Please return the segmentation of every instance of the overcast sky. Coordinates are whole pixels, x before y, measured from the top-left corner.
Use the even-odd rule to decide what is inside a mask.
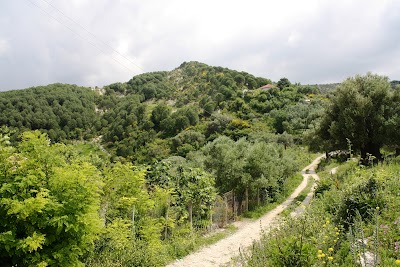
[[[312,83],[340,82],[347,77],[370,71],[387,76],[391,79],[400,80],[400,1],[370,0],[337,0],[333,1],[313,0],[249,0],[245,1],[227,0],[205,0],[199,1],[179,0],[0,0],[0,90],[18,89],[58,82],[89,86],[101,86],[117,82],[125,82],[135,75],[145,72],[174,69],[185,61],[199,61],[210,65],[227,67],[277,81],[282,77],[287,77],[291,82]]]

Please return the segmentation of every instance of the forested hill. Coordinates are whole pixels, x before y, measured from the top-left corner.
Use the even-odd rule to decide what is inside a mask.
[[[80,87],[75,85],[59,84],[51,84],[51,85],[35,87],[22,90],[15,90],[0,93],[0,126],[8,126],[18,131],[33,129],[40,129],[47,133],[52,140],[55,141],[80,138],[82,133],[92,131],[93,122],[95,121],[97,116],[95,112],[95,100],[96,96],[94,92],[88,88]]]
[[[48,134],[52,141],[62,141],[78,139],[90,140],[101,135],[106,148],[118,156],[126,157],[136,162],[146,162],[151,159],[162,158],[171,154],[184,155],[220,135],[227,135],[235,140],[259,133],[264,135],[269,133],[290,134],[298,139],[320,114],[325,98],[319,95],[317,86],[306,86],[291,83],[286,77],[275,83],[266,78],[256,77],[248,73],[235,71],[226,68],[209,66],[198,62],[186,62],[174,70],[148,73],[135,76],[126,83],[116,83],[94,90],[74,85],[56,84],[0,93],[0,126],[7,126],[18,135],[23,130],[38,129]],[[259,88],[268,84],[273,88],[263,89]],[[290,141],[292,137],[284,136]]]

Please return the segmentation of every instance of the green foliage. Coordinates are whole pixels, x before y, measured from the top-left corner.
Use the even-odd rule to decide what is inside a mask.
[[[167,256],[166,251],[161,248],[157,248],[157,251],[149,249],[147,241],[133,238],[132,235],[132,224],[121,219],[117,219],[110,224],[109,224],[95,245],[95,249],[89,254],[85,262],[85,266],[95,267],[104,266],[110,267],[115,266],[139,266],[143,267],[152,266],[163,266]]]
[[[186,220],[186,218],[196,226],[197,223],[201,224],[201,221],[209,218],[212,207],[216,198],[215,179],[212,175],[199,168],[192,168],[187,165],[185,159],[177,157],[154,164],[149,173],[147,179],[150,187],[161,187],[172,191],[173,198],[170,198],[170,203],[174,206],[176,214],[176,221]],[[206,225],[198,225],[202,227],[207,226],[210,222],[209,220]],[[189,218],[191,214],[193,218]]]
[[[308,103],[306,102],[298,102],[292,105],[288,105],[281,108],[272,110],[270,113],[272,120],[272,125],[276,131],[276,132],[281,134],[284,132],[291,134],[300,134],[311,127],[312,123],[316,120],[322,115],[324,106],[323,102],[318,100],[314,100]]]
[[[360,153],[364,163],[368,163],[368,154],[372,155],[377,159],[381,159],[381,154],[380,149],[383,145],[391,143],[388,133],[391,129],[387,127],[388,122],[395,122],[396,113],[393,108],[399,105],[398,100],[390,90],[390,85],[387,78],[369,73],[365,76],[355,76],[344,81],[338,88],[333,98],[329,107],[326,111],[317,132],[318,137],[326,141],[321,143],[321,148],[327,151],[329,150],[348,149],[348,142],[350,142],[354,151]],[[398,127],[396,123],[388,123],[393,127]]]
[[[177,135],[172,139],[172,151],[176,152],[179,156],[184,156],[191,151],[195,151],[200,149],[205,143],[205,137],[202,133],[192,130],[187,130],[189,131],[184,131]]]
[[[366,220],[371,219],[377,206],[378,207],[384,206],[383,197],[380,193],[380,187],[382,186],[375,178],[371,177],[371,178],[361,183],[349,188],[344,192],[344,196],[342,199],[336,214],[336,220],[347,229],[351,225],[353,224],[357,214],[360,214],[362,221]]]
[[[53,84],[46,86],[33,87],[24,90],[1,92],[0,109],[0,125],[6,125],[14,128],[18,128],[20,133],[24,130],[34,130],[38,129],[48,134],[52,141],[58,141],[68,139],[78,139],[84,136],[91,136],[93,133],[93,126],[97,118],[95,111],[95,93],[88,88],[80,87],[75,85],[59,84]]]
[[[141,95],[144,100],[147,100],[155,98],[159,99],[167,96],[174,90],[174,86],[168,82],[167,77],[167,72],[155,72],[151,73],[147,73],[139,75],[134,77],[127,83],[126,94],[134,94]]]
[[[23,139],[18,148],[6,147],[3,143],[0,147],[0,162],[2,171],[0,175],[1,184],[0,193],[0,212],[1,216],[0,225],[0,256],[2,264],[24,266],[46,266],[50,265],[65,266],[78,266],[82,265],[81,259],[84,254],[91,249],[97,234],[100,230],[100,219],[98,215],[98,208],[102,184],[98,171],[90,163],[64,158],[65,147],[57,145],[50,145],[46,135],[35,132],[27,132],[23,134]]]
[[[400,170],[398,163],[388,163],[370,168],[361,168],[352,162],[347,162],[339,166],[338,173],[333,175],[340,183],[335,183],[325,189],[300,218],[289,218],[281,224],[279,228],[263,236],[261,241],[254,244],[249,253],[245,253],[238,259],[240,266],[360,266],[360,261],[365,260],[366,253],[373,253],[375,259],[379,259],[380,265],[385,266],[393,266],[399,258],[400,216],[400,202],[398,196],[400,190],[398,186]]]
[[[278,88],[282,89],[281,90],[287,87],[291,86],[291,85],[290,81],[286,78],[281,78],[277,83]]]
[[[160,126],[161,122],[169,117],[171,112],[169,107],[167,105],[161,104],[159,105],[157,105],[153,110],[151,114],[151,121],[153,122],[155,130],[159,131],[161,128]]]
[[[297,169],[296,161],[292,158],[290,154],[285,154],[282,147],[275,144],[267,144],[263,142],[250,142],[245,139],[241,139],[236,142],[224,136],[216,139],[204,147],[204,153],[206,156],[204,164],[207,169],[211,169],[215,175],[216,179],[216,185],[220,192],[227,192],[233,190],[238,196],[239,203],[244,200],[245,190],[249,193],[250,197],[258,203],[263,202],[275,201],[284,188],[285,180],[294,173]]]

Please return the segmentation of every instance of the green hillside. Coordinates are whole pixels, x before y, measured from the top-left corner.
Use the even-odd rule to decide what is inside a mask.
[[[196,62],[186,62],[174,70],[140,74],[124,83],[117,83],[94,89],[64,84],[56,84],[0,93],[0,263],[4,266],[162,266],[232,232],[232,227],[214,235],[206,235],[216,228],[223,228],[238,218],[260,216],[287,198],[301,181],[299,171],[315,157],[307,149],[338,156],[342,159],[352,158],[337,177],[325,177],[317,187],[321,202],[311,209],[311,227],[305,232],[302,221],[292,222],[297,227],[283,226],[284,233],[277,231],[284,245],[265,236],[262,244],[257,244],[241,264],[252,266],[330,266],[351,264],[351,241],[347,242],[343,233],[358,239],[362,229],[374,238],[374,223],[381,220],[388,224],[399,217],[395,186],[398,172],[400,109],[400,91],[383,76],[370,74],[348,78],[332,92],[320,92],[318,86],[293,84],[285,77],[276,82],[246,73]],[[393,263],[397,256],[390,246],[400,241],[395,227],[388,242],[376,246],[386,263]],[[323,231],[316,231],[324,223],[330,235],[338,237],[323,245],[315,241]],[[298,236],[305,236],[306,247],[298,246]],[[322,263],[322,251],[331,258]],[[263,252],[264,244],[276,250]],[[267,259],[258,259],[260,254],[272,256]],[[381,169],[377,163],[389,166]],[[349,229],[360,231],[352,235]]]
[[[126,83],[117,83],[93,90],[73,85],[57,84],[0,93],[0,125],[7,126],[16,132],[12,140],[23,130],[40,130],[46,133],[54,142],[81,139],[89,140],[101,136],[101,142],[114,155],[123,157],[138,163],[143,163],[173,155],[185,156],[189,152],[199,148],[188,143],[190,138],[200,138],[201,145],[206,141],[211,141],[220,135],[225,135],[237,140],[242,137],[280,133],[292,134],[296,142],[301,142],[303,132],[308,129],[320,115],[324,104],[324,97],[320,96],[316,87],[286,84],[287,87],[278,87],[267,90],[257,89],[264,85],[273,83],[268,79],[254,76],[248,73],[235,71],[220,67],[213,67],[199,62],[188,62],[171,71],[147,73],[135,76]]]

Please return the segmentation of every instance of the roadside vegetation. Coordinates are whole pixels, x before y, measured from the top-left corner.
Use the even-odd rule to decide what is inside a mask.
[[[298,219],[287,216],[279,227],[266,234],[236,261],[239,266],[387,266],[400,265],[400,253],[399,249],[400,235],[400,202],[399,195],[400,169],[398,153],[398,142],[393,139],[396,135],[391,127],[398,124],[397,99],[399,88],[392,89],[387,79],[376,75],[369,74],[348,79],[339,85],[319,124],[314,131],[312,148],[318,147],[334,153],[326,153],[327,159],[321,162],[317,171],[320,176],[312,205]],[[392,99],[392,103],[383,104]]]
[[[280,228],[268,233],[247,252],[243,254],[239,262],[244,266],[365,266],[366,261],[371,266],[394,266],[398,264],[399,256],[400,213],[399,188],[400,170],[399,159],[378,166],[364,167],[352,161],[341,164],[336,174],[324,177],[319,183],[316,192],[316,197],[304,215],[299,218],[294,219],[288,216]]]

